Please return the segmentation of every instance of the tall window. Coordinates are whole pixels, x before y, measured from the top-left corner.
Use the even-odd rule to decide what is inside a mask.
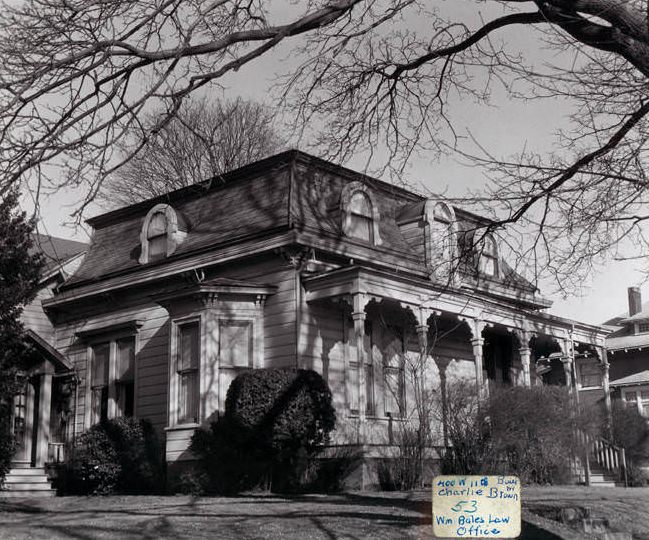
[[[101,421],[107,420],[108,416],[109,384],[110,344],[110,343],[97,344],[92,347],[91,370],[91,424],[95,424]]]
[[[178,389],[178,423],[197,423],[199,408],[199,376],[200,354],[200,332],[199,321],[193,321],[178,326],[177,364],[176,368],[179,380]]]
[[[135,337],[128,337],[117,340],[116,345],[116,368],[116,389],[117,411],[117,416],[134,416],[135,364]]]
[[[482,242],[480,248],[480,271],[487,276],[494,277],[498,275],[498,254],[497,245],[492,235],[487,235]]]
[[[426,204],[425,212],[426,222],[425,244],[426,262],[436,279],[448,279],[453,272],[456,236],[455,231],[455,217],[452,208],[445,203],[429,200]]]
[[[148,253],[148,260],[150,261],[159,259],[165,257],[167,254],[167,220],[165,214],[162,212],[157,212],[152,216],[147,229]]]
[[[405,413],[405,401],[406,397],[405,392],[405,341],[401,330],[397,329],[396,336],[387,348],[384,360],[385,413],[388,414],[403,416]]]
[[[90,406],[89,419],[91,425],[114,417],[135,415],[135,359],[136,337],[132,335],[94,343],[90,346],[89,381],[89,394]]]
[[[221,321],[219,327],[220,328],[219,339],[220,362],[219,366],[220,376],[219,384],[220,406],[223,407],[225,403],[225,397],[230,384],[239,373],[248,369],[253,368],[253,332],[252,321]]]
[[[348,233],[350,237],[360,239],[373,244],[373,221],[372,204],[368,196],[364,192],[357,191],[352,195],[349,207],[350,217],[350,225]]]
[[[377,246],[381,243],[378,224],[379,220],[378,208],[374,196],[367,186],[357,181],[346,184],[343,189],[341,195],[342,232],[345,236],[363,241]]]
[[[373,358],[372,354],[373,348],[372,323],[366,320],[365,325],[364,348],[365,346],[365,381],[366,415],[372,416],[376,414],[375,407],[375,383],[374,385],[375,376]]]

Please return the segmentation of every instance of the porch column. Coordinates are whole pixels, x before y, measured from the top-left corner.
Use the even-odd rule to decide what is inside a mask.
[[[479,319],[475,319],[471,329],[473,334],[473,338],[471,342],[475,364],[476,382],[479,394],[481,397],[485,391],[488,393],[488,388],[485,388],[485,385],[483,375],[483,352],[484,340],[482,337],[482,331],[484,327],[484,322]]]
[[[530,369],[531,355],[531,351],[529,344],[531,337],[531,333],[528,325],[525,320],[521,328],[516,328],[512,330],[518,341],[520,346],[518,350],[523,372],[523,385],[528,388],[531,387],[531,374]]]
[[[367,359],[364,344],[366,314],[364,310],[366,303],[366,294],[358,293],[353,295],[353,311],[352,316],[354,324],[354,337],[357,356],[358,384],[358,409],[359,419],[358,442],[362,444],[365,440],[366,408],[367,407],[366,398],[365,366]]]
[[[528,346],[524,346],[519,349],[519,353],[522,366],[523,370],[523,382],[525,387],[531,387],[530,361],[531,355],[531,351]]]
[[[44,374],[40,376],[40,393],[39,400],[38,423],[36,457],[36,461],[35,466],[42,467],[47,460],[48,454],[48,446],[50,438],[51,391],[52,389],[52,374]]]
[[[557,338],[557,341],[561,349],[562,355],[561,360],[566,381],[566,385],[571,395],[576,395],[576,390],[574,386],[573,375],[573,353],[570,342],[566,339],[561,339]]]
[[[599,347],[600,349],[601,361],[600,366],[602,370],[602,379],[605,401],[605,405],[607,417],[607,421],[609,432],[609,436],[612,428],[612,415],[611,400],[609,382],[609,371],[610,365],[607,360],[607,351],[605,345]]]
[[[425,324],[421,324],[416,327],[417,337],[418,335],[418,341],[420,352],[422,359],[424,359],[428,353],[428,333],[429,327]]]

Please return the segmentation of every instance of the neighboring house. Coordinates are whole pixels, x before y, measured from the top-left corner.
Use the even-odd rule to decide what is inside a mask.
[[[545,314],[551,304],[501,258],[496,237],[483,235],[486,220],[435,198],[429,199],[297,151],[288,151],[223,175],[217,179],[89,219],[95,233],[82,264],[42,305],[53,325],[54,347],[75,375],[74,423],[66,429],[67,440],[103,419],[129,414],[151,420],[163,440],[168,469],[172,474],[193,458],[187,448],[195,430],[223,411],[227,387],[241,370],[264,367],[311,368],[322,374],[332,390],[338,421],[333,443],[358,444],[369,458],[390,447],[393,422],[399,422],[412,403],[404,363],[405,355],[427,355],[427,375],[442,391],[452,379],[466,378],[480,385],[539,384],[535,359],[563,350],[553,382],[571,382],[570,344],[605,366],[604,329]],[[443,426],[439,426],[438,449],[446,446]],[[362,483],[372,482],[366,467]]]
[[[649,303],[642,304],[640,287],[629,287],[628,292],[628,299],[629,311],[604,323],[611,331],[606,340],[610,365],[610,384],[613,399],[620,399],[626,403],[633,403],[644,416],[649,417]]]
[[[22,319],[26,332],[27,341],[32,345],[32,352],[29,358],[23,359],[24,369],[23,375],[25,383],[22,391],[14,399],[14,411],[12,419],[12,428],[17,443],[13,461],[14,469],[7,479],[7,484],[23,485],[26,475],[21,474],[21,469],[30,468],[28,476],[32,488],[49,489],[44,474],[38,475],[34,474],[47,463],[63,459],[64,444],[70,439],[73,413],[72,395],[75,385],[73,364],[55,345],[55,327],[44,311],[42,305],[44,301],[53,297],[57,289],[78,267],[88,246],[82,243],[35,233],[33,251],[40,251],[45,259],[36,297],[30,304],[24,307]]]

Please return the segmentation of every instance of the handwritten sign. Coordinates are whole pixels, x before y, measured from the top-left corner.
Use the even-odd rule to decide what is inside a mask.
[[[519,479],[514,476],[454,476],[436,476],[433,481],[432,509],[433,515],[433,528],[435,536],[443,538],[517,538],[521,531],[521,488]]]

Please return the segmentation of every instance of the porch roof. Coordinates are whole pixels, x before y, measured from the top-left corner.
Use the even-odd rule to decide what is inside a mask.
[[[649,369],[641,372],[632,374],[622,378],[610,382],[608,386],[615,387],[630,386],[649,383]]]
[[[56,372],[67,372],[73,370],[73,365],[63,354],[52,346],[43,338],[31,329],[27,329],[25,334],[27,338],[43,356],[53,364]]]
[[[440,311],[454,314],[462,318],[477,319],[493,324],[501,324],[507,327],[526,330],[536,333],[568,338],[569,332],[573,332],[575,341],[602,346],[607,331],[601,327],[578,322],[542,312],[534,308],[528,303],[516,298],[507,298],[494,294],[482,293],[472,288],[460,286],[443,286],[422,278],[414,277],[398,271],[388,272],[378,269],[362,267],[354,265],[303,277],[302,281],[306,291],[306,302],[312,302],[328,299],[348,297],[357,294],[364,294],[371,298],[388,298],[413,307],[433,311]]]

